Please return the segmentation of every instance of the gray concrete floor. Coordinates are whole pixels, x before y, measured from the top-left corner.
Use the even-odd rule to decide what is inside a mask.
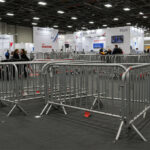
[[[83,117],[84,112],[77,111],[75,110],[69,111],[69,115],[65,116],[61,111],[56,110],[52,110],[50,114],[39,119],[35,119],[34,116],[38,115],[42,109],[44,105],[44,101],[36,100],[31,103],[31,101],[23,104],[24,108],[29,112],[29,116],[24,116],[17,111],[10,118],[6,117],[6,113],[9,109],[9,107],[1,108],[0,111],[0,150],[149,150],[150,144],[150,119],[150,114],[148,114],[146,120],[141,123],[138,123],[138,127],[140,130],[146,137],[149,141],[149,142],[145,143],[131,130],[128,135],[125,130],[123,132],[119,141],[115,144],[113,143],[119,124],[119,120],[109,118],[104,116],[92,114],[92,116],[88,119]]]

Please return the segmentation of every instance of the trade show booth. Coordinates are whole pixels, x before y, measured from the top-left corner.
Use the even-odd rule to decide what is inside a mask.
[[[93,51],[98,52],[100,48],[109,49],[113,50],[116,44],[117,45],[123,50],[124,54],[129,54],[132,48],[133,49],[135,50],[137,47],[139,51],[144,51],[144,30],[133,27],[128,26],[126,27],[122,27],[112,28],[102,29],[83,31],[75,32],[74,35],[76,46],[76,50],[79,51],[83,51],[88,52]]]
[[[3,58],[1,59],[5,58],[5,54],[7,50],[8,50],[12,51],[14,48],[14,42],[13,35],[0,35],[0,56]]]

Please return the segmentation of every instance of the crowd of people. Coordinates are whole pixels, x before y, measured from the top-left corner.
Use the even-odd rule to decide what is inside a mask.
[[[115,47],[112,51],[111,49],[106,50],[103,48],[102,47],[99,51],[99,54],[104,55],[110,55],[123,54],[123,50],[122,49],[117,46],[119,45],[115,45]]]
[[[27,57],[27,53],[24,49],[18,50],[20,49],[16,49],[10,53],[8,49],[7,52],[6,51],[5,56],[6,60],[4,60],[8,62],[9,61],[29,61],[31,60]]]

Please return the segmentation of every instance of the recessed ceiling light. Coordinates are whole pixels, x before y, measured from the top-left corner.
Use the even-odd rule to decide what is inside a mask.
[[[69,25],[69,26],[66,27],[71,28],[73,27]]]
[[[58,11],[57,12],[57,13],[62,14],[64,14],[64,11],[60,10]]]
[[[38,2],[39,5],[43,5],[43,6],[47,5],[47,3],[42,1]]]
[[[149,17],[147,16],[143,16],[144,19],[147,19]]]
[[[82,27],[82,29],[86,29],[86,27]]]
[[[6,1],[4,0],[0,0],[1,3],[4,3]]]
[[[77,20],[77,17],[71,17],[72,20]]]
[[[113,6],[110,4],[105,4],[104,6],[108,8],[111,8]]]
[[[58,25],[55,25],[52,27],[57,28],[58,28]]]
[[[124,11],[130,11],[132,9],[128,8],[123,8]]]
[[[32,25],[36,26],[38,24],[36,23],[32,23]]]
[[[8,13],[5,15],[10,16],[14,16],[14,14],[12,13]]]
[[[119,18],[115,18],[112,20],[117,21],[119,20]]]
[[[94,24],[94,22],[92,21],[90,21],[89,24]]]
[[[144,15],[144,13],[143,12],[139,12],[140,15]]]
[[[126,23],[126,25],[131,25],[131,23]]]
[[[4,0],[0,0],[1,3],[4,3],[6,1]]]
[[[103,27],[107,27],[106,23],[105,25],[104,23]]]
[[[34,20],[39,20],[41,18],[37,17],[33,17]]]

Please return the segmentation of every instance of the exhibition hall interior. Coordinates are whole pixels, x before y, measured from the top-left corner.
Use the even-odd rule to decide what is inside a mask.
[[[148,150],[150,146],[150,0],[47,0],[0,0],[0,134],[0,150],[7,150],[98,150]]]

